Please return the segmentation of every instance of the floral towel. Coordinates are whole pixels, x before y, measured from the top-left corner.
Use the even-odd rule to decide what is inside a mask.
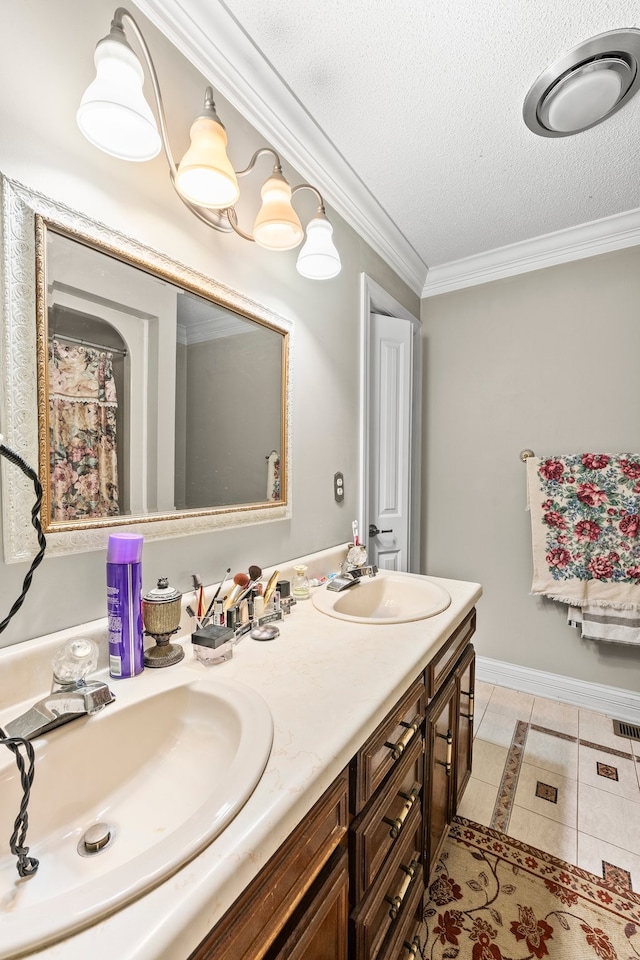
[[[541,459],[532,457],[527,460],[528,497],[531,514],[534,569],[532,593],[577,606],[586,604],[624,609],[640,608],[640,455],[625,454],[617,455],[589,453]]]

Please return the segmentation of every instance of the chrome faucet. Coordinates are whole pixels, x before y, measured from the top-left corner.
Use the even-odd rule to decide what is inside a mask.
[[[340,564],[341,576],[357,579],[367,575],[372,578],[377,574],[378,570],[377,566],[368,562],[367,550],[364,544],[356,543],[349,543],[346,555]]]
[[[341,573],[331,579],[327,585],[328,590],[334,592],[341,592],[359,583],[364,576],[375,577],[378,572],[378,566],[370,564],[359,566],[353,566],[343,563],[341,566]]]
[[[86,681],[85,677],[97,664],[97,648],[93,641],[83,640],[68,641],[57,653],[53,662],[54,671],[51,692],[36,703],[22,715],[4,725],[4,731],[7,737],[19,737],[30,740],[75,719],[96,713],[116,699],[107,684],[102,681]]]
[[[73,685],[67,685],[63,688],[44,697],[18,718],[5,724],[3,729],[8,737],[19,737],[30,740],[79,717],[94,714],[116,699],[107,684],[101,681],[91,681],[86,683],[82,680]]]

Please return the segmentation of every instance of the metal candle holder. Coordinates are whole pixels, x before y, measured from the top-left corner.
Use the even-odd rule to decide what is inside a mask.
[[[156,587],[143,597],[143,612],[144,632],[156,641],[156,645],[146,650],[144,656],[144,666],[155,668],[170,666],[179,663],[184,657],[184,650],[181,645],[170,643],[170,637],[179,631],[182,595],[180,591],[169,586],[168,578],[160,578]]]

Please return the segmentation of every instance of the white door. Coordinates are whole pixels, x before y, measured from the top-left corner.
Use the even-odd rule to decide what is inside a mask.
[[[369,414],[369,504],[367,529],[363,531],[370,561],[382,569],[405,571],[410,568],[409,539],[409,523],[411,508],[411,439],[412,413],[413,327],[409,321],[372,312],[370,317]]]

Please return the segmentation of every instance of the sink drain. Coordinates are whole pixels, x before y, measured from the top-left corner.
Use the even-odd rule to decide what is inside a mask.
[[[85,832],[81,838],[77,846],[77,850],[80,855],[86,857],[91,857],[100,853],[111,845],[115,837],[115,828],[111,825],[104,822],[99,822],[91,825]]]

